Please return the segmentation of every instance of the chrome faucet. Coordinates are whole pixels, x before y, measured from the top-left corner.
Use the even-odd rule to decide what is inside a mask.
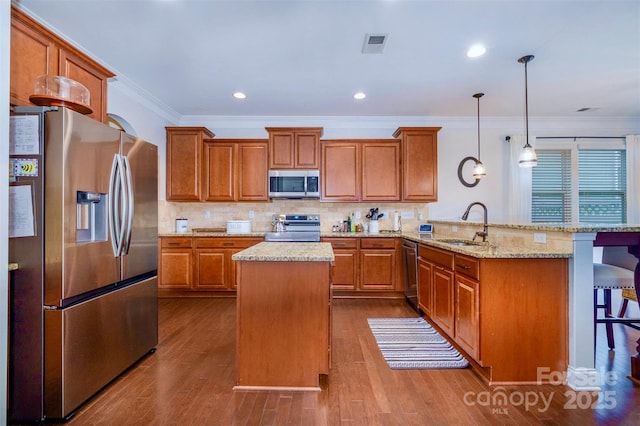
[[[478,205],[482,207],[484,211],[484,216],[483,231],[476,232],[472,240],[475,241],[476,237],[481,236],[483,242],[486,242],[488,235],[488,214],[487,207],[483,203],[479,202],[474,202],[469,205],[464,213],[461,218],[463,220],[467,220],[471,209],[474,205]]]

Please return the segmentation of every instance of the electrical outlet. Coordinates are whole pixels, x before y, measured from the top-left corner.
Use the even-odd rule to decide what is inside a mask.
[[[209,219],[210,218],[210,214],[211,215],[209,210],[205,210],[204,213],[204,217],[205,219]]]
[[[414,219],[414,212],[412,211],[402,211],[401,214],[401,218],[404,219]]]
[[[418,212],[418,220],[422,221],[424,218],[423,214],[422,212]]]
[[[456,233],[458,232],[458,227],[454,225],[452,226],[451,227],[451,232]]]
[[[251,209],[248,213],[248,217],[249,219],[253,219],[255,215],[254,211],[252,210]]]
[[[357,219],[361,219],[361,213],[360,211],[356,211],[355,214],[355,218]]]
[[[546,233],[534,233],[533,238],[534,242],[537,243],[546,243]]]

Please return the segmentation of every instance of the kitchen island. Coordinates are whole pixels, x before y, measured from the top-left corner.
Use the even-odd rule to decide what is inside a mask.
[[[594,248],[604,246],[625,246],[631,254],[640,259],[640,225],[626,224],[575,224],[571,223],[499,224],[489,223],[490,241],[497,245],[498,249],[465,247],[461,251],[476,257],[493,257],[502,251],[500,247],[508,247],[516,252],[520,246],[526,252],[535,251],[537,258],[546,253],[550,255],[565,253],[569,254],[568,304],[568,368],[565,374],[567,384],[574,389],[583,391],[600,390],[601,385],[606,378],[600,377],[595,367],[594,305],[593,288],[594,279],[593,270]],[[433,220],[439,238],[472,238],[476,229],[483,227],[482,223]],[[640,339],[638,339],[637,353],[631,357],[631,374],[629,378],[640,384]],[[636,292],[640,294],[640,262],[635,269],[635,282]]]
[[[329,374],[330,362],[331,322],[331,266],[335,258],[330,243],[307,243],[263,242],[232,255],[232,259],[237,262],[237,333],[236,352],[237,378],[235,390],[269,389],[320,390],[320,374]]]

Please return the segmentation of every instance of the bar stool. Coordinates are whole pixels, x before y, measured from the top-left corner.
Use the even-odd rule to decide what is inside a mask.
[[[594,263],[594,337],[596,337],[597,323],[605,323],[607,336],[607,342],[610,349],[615,349],[612,324],[615,322],[623,323],[627,325],[635,320],[626,321],[613,316],[611,305],[611,290],[632,290],[635,294],[634,277],[634,273],[635,267],[638,261],[633,255],[629,254],[626,247],[608,246],[603,247],[602,263]],[[598,303],[598,291],[603,290],[603,303]],[[602,319],[598,314],[598,309],[604,309],[604,316]]]

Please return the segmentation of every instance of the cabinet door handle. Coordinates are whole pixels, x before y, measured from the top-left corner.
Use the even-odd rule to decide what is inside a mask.
[[[384,247],[384,244],[378,243],[373,243],[373,246],[376,247]]]
[[[336,247],[343,247],[347,244],[343,243],[334,243],[332,244]]]
[[[456,263],[456,266],[461,268],[465,270],[467,270],[471,269],[470,266],[467,266],[462,264]]]
[[[223,246],[233,246],[236,244],[233,242],[223,242]]]
[[[167,245],[172,246],[180,246],[180,243],[174,242],[168,242]]]

